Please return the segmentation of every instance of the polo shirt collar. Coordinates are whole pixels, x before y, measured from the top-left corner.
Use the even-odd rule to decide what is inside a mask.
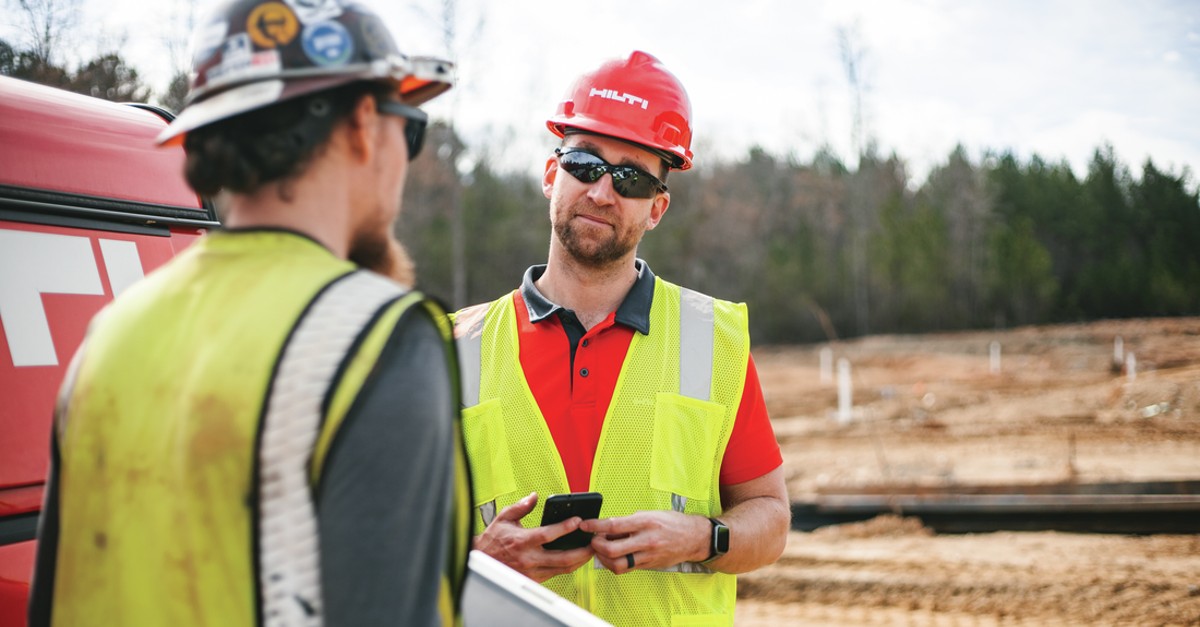
[[[648,336],[650,329],[650,313],[654,292],[655,277],[647,263],[640,259],[635,259],[635,266],[638,275],[634,284],[616,311],[615,322],[632,328]],[[535,281],[543,275],[547,266],[543,264],[532,266],[525,272],[520,290],[531,322],[538,323],[560,310],[566,309],[548,300],[536,287]]]

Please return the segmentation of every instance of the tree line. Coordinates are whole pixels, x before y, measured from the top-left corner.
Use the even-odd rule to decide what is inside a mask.
[[[43,57],[33,50],[16,48],[0,38],[0,75],[9,76],[108,100],[123,102],[148,102],[153,94],[149,86],[145,85],[136,69],[127,64],[118,52],[102,53],[72,69]]]
[[[147,84],[134,66],[119,53],[120,41],[108,41],[92,58],[71,58],[84,37],[80,24],[83,7],[82,0],[0,0],[7,21],[18,28],[16,38],[11,41],[0,38],[0,74],[112,101],[146,103],[152,100],[172,112],[182,107],[187,90],[187,74],[181,70],[177,71],[166,88],[158,93]],[[105,40],[94,24],[90,24],[85,38],[95,41]],[[174,38],[167,38],[163,45],[170,51],[178,48]]]
[[[1200,314],[1200,192],[1186,167],[1181,173],[1161,169],[1148,159],[1136,177],[1108,145],[1096,149],[1085,177],[1079,178],[1065,161],[1051,162],[1036,155],[1023,161],[1011,152],[990,153],[975,162],[959,146],[916,187],[900,155],[881,155],[869,144],[852,167],[828,149],[806,161],[753,148],[740,160],[702,162],[694,171],[670,176],[672,206],[658,228],[648,233],[639,251],[658,275],[713,295],[750,304],[753,338],[760,343],[814,342],[877,333],[912,333],[1127,317]],[[417,262],[423,289],[458,306],[493,299],[517,286],[526,266],[544,262],[549,236],[548,206],[536,177],[498,169],[484,155],[463,172],[464,143],[448,125],[432,125],[426,153],[412,164],[398,234]],[[180,74],[164,94],[154,94],[117,52],[104,53],[69,70],[35,48],[18,49],[0,39],[0,73],[111,100],[147,102],[153,95],[162,106],[177,110],[187,87]]]
[[[670,176],[672,206],[658,228],[646,234],[639,251],[658,275],[719,297],[749,303],[754,341],[769,343],[813,342],[878,333],[907,333],[1000,327],[1108,318],[1200,314],[1200,193],[1186,168],[1181,174],[1163,170],[1148,159],[1136,177],[1108,146],[1100,146],[1081,179],[1066,162],[1049,162],[1036,155],[1023,161],[1010,151],[990,153],[975,162],[959,146],[918,186],[912,185],[903,158],[866,151],[852,169],[827,149],[804,161],[752,148],[742,160],[700,163],[694,171]],[[466,303],[490,300],[516,287],[526,266],[544,262],[550,232],[547,203],[534,176],[498,172],[484,159],[476,159],[470,172],[459,174],[456,161],[462,144],[445,125],[431,128],[431,155],[413,162],[398,234],[413,254],[425,290],[444,296],[453,293],[452,222],[458,210],[465,228]],[[458,194],[458,207],[443,201]]]

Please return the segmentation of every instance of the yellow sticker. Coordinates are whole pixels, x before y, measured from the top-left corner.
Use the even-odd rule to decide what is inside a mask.
[[[295,38],[300,29],[299,21],[291,9],[281,2],[266,2],[255,7],[250,13],[247,19],[246,30],[255,44],[262,48],[273,48],[285,46]]]

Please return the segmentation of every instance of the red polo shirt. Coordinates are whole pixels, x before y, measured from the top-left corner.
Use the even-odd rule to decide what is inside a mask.
[[[533,266],[526,272],[521,289],[513,294],[517,313],[521,366],[562,459],[571,491],[580,492],[589,490],[591,469],[604,421],[622,365],[634,334],[655,332],[649,326],[650,306],[653,298],[654,276],[647,264],[638,259],[639,277],[618,309],[590,330],[584,330],[573,312],[549,302],[533,284],[544,272],[546,266]],[[748,363],[743,394],[720,471],[720,485],[727,486],[758,478],[780,466],[782,459],[765,407],[753,358]]]

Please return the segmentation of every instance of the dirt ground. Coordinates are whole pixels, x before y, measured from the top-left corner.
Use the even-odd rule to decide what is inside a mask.
[[[833,364],[843,357],[850,363],[854,407],[839,417],[835,366],[830,380],[822,377],[820,346],[765,348],[754,353],[783,455],[790,496],[801,500],[823,490],[889,483],[935,485],[1200,479],[1200,317],[1019,328],[1008,331],[874,337],[830,344]],[[1036,532],[935,535],[916,520],[889,517],[792,534],[784,556],[777,564],[740,578],[737,625],[1200,625],[1200,535],[1133,536]],[[1113,367],[1116,337],[1136,362],[1132,373]],[[999,343],[999,363],[992,358],[991,343]]]

